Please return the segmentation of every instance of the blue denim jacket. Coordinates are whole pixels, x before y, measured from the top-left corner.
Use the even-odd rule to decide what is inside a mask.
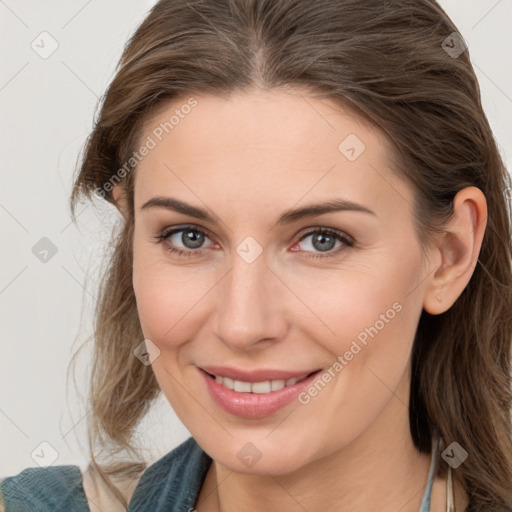
[[[139,481],[128,506],[127,512],[192,512],[208,469],[212,460],[199,446],[191,437],[146,469]],[[90,512],[84,490],[81,472],[78,466],[69,465],[38,468],[27,468],[17,475],[3,479],[0,483],[0,511],[15,512]],[[430,512],[430,500],[438,453],[439,439],[434,439],[433,444],[433,455],[427,482],[419,512]]]

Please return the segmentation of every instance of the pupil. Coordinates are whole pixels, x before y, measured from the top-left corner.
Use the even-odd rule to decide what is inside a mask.
[[[203,235],[194,231],[185,231],[187,232],[183,232],[182,239],[182,241],[186,247],[191,248],[197,248],[201,246],[203,241]]]
[[[332,249],[334,247],[333,243],[335,242],[334,238],[330,235],[322,234],[320,233],[315,236],[313,240],[313,244],[315,248],[321,251],[324,251]],[[329,238],[331,243],[327,243],[327,245],[324,245],[327,239],[328,240],[329,240]],[[315,243],[319,241],[319,244]]]

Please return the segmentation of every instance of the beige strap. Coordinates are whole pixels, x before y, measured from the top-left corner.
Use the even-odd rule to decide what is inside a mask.
[[[447,496],[447,512],[456,512],[454,495],[453,478],[452,480],[451,466],[448,465],[447,480],[446,486]]]
[[[88,503],[90,512],[125,512],[126,508],[116,499],[111,490],[107,487],[105,483],[97,473],[89,471],[86,467],[80,467],[83,478],[83,486]],[[115,483],[125,498],[129,503],[139,479],[135,480],[116,480]]]

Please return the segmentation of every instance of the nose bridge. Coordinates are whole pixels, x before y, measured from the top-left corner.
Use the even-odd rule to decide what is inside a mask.
[[[253,262],[237,251],[233,256],[231,269],[220,287],[217,305],[217,336],[234,349],[246,349],[262,340],[277,338],[282,335],[281,329],[285,327],[282,312],[281,294],[272,279],[276,279],[267,267],[267,260],[262,252]],[[239,249],[243,249],[243,243]]]

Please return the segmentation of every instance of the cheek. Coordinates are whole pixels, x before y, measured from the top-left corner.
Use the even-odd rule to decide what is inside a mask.
[[[307,332],[307,338],[320,342],[330,355],[330,363],[323,375],[323,384],[312,385],[301,398],[302,403],[311,403],[320,410],[332,409],[332,421],[325,425],[325,438],[340,436],[337,425],[346,424],[345,439],[355,437],[364,425],[369,425],[384,408],[395,392],[401,396],[400,385],[404,378],[421,309],[421,290],[411,292],[418,280],[420,262],[412,256],[407,264],[389,266],[385,272],[365,271],[339,274],[337,279],[325,280],[322,287],[316,287],[317,292],[309,295],[315,311],[323,322],[317,319],[301,322],[302,330]],[[400,399],[407,404],[406,396]],[[399,408],[403,405],[397,400]],[[336,405],[333,410],[333,399]]]
[[[203,279],[190,267],[188,268],[170,265],[161,255],[157,258],[154,257],[155,251],[144,250],[136,241],[134,247],[133,278],[133,286],[136,298],[139,317],[144,336],[150,339],[162,350],[170,350],[193,335],[190,318],[198,315],[203,304],[202,300],[209,290],[208,282]]]
[[[338,270],[315,281],[315,286],[309,286],[304,282],[300,284],[301,295],[309,309],[307,318],[300,323],[311,339],[322,340],[322,344],[331,354],[334,362],[338,356],[344,356],[349,366],[364,366],[374,362],[383,368],[392,368],[403,369],[409,355],[422,306],[421,295],[421,287],[417,287],[421,272],[421,258],[417,254],[409,252],[408,257],[402,260],[388,255],[380,255],[372,266]],[[378,266],[379,261],[385,263]]]

